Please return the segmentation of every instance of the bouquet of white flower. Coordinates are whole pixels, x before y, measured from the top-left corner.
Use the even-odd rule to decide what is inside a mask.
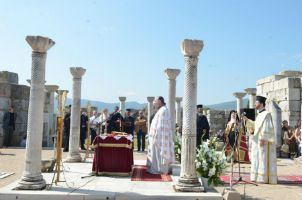
[[[213,138],[212,138],[206,142],[202,142],[202,143],[199,148],[199,150],[197,147],[197,153],[195,162],[196,168],[197,173],[202,177],[208,178],[208,185],[212,185],[216,186],[218,185],[222,185],[223,183],[220,179],[220,175],[223,175],[222,174],[227,167],[227,163],[226,158],[224,154],[224,151],[220,152],[215,151],[215,143],[217,142],[217,138],[215,137]]]

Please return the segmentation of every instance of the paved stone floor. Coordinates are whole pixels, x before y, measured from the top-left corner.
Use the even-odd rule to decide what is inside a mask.
[[[284,199],[298,200],[302,199],[302,185],[276,185],[260,184],[259,186],[255,186],[247,184],[234,185],[234,189],[241,193],[242,199]],[[25,149],[9,148],[7,149],[0,149],[0,172],[13,172],[14,174],[0,180],[0,195],[2,191],[21,177],[24,167]],[[278,175],[298,175],[302,176],[302,162],[286,159],[278,159]],[[104,177],[100,180],[98,176],[97,182],[107,183],[101,187],[107,192],[103,193],[103,197],[110,197],[105,195],[111,194],[112,198],[112,193],[110,193],[110,185],[115,185],[124,182],[122,185],[125,191],[126,189],[125,184],[129,190],[133,189],[132,185],[137,185],[138,182],[129,184],[129,179],[121,178],[118,183],[116,178]],[[167,186],[162,186],[157,183],[140,182],[143,183],[143,187],[150,188],[150,187],[157,188],[158,191],[163,190]],[[81,181],[85,181],[89,182],[85,186],[86,189],[82,190],[82,194],[93,189],[93,185],[90,180],[96,177],[92,177]],[[42,159],[53,158],[53,150],[43,150],[42,155]],[[139,160],[141,161],[146,159],[146,153],[139,153],[135,152],[134,154],[135,160]],[[250,167],[248,164],[242,164],[241,167],[243,173],[248,175]],[[72,188],[76,188],[75,185],[85,184],[86,182],[78,182],[78,183],[70,178],[69,183]],[[83,174],[88,174],[92,162],[88,160],[86,164],[90,166],[83,168],[79,168],[86,170],[81,172]],[[225,187],[214,187],[212,192],[218,191],[218,192],[222,193]],[[50,180],[52,178],[52,174],[43,174],[46,180]],[[143,196],[137,196],[135,193],[127,193],[130,195],[136,195],[131,198],[143,199]],[[72,189],[66,189],[65,187],[64,191],[69,193]],[[235,164],[234,171],[238,171],[238,166]],[[152,195],[151,193],[149,197],[144,199],[151,199]],[[93,194],[90,198],[84,198],[87,199],[93,199]],[[63,182],[63,183],[62,187],[67,184]],[[190,193],[187,193],[187,197],[189,197]],[[55,200],[59,200],[54,196],[53,196]],[[64,152],[63,159],[66,155]],[[116,195],[114,199],[118,199]],[[119,199],[123,199],[120,195]],[[39,195],[43,195],[43,191],[42,193]],[[153,198],[156,198],[155,194]]]

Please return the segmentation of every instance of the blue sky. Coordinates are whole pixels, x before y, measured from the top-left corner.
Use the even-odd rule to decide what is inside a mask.
[[[39,35],[46,36],[54,40],[57,44],[49,50],[46,65],[46,84],[57,84],[62,89],[72,90],[72,78],[68,67],[77,66],[85,67],[87,71],[83,78],[82,89],[82,98],[107,102],[118,102],[118,96],[126,96],[128,101],[146,102],[146,97],[162,95],[167,98],[168,82],[164,72],[165,68],[177,68],[182,70],[177,79],[177,96],[183,96],[184,60],[180,50],[180,44],[183,39],[199,39],[204,41],[204,48],[200,55],[198,70],[198,103],[211,104],[234,100],[232,93],[242,91],[246,88],[255,86],[256,80],[279,72],[283,70],[302,70],[302,0],[283,1],[279,0],[226,0],[186,1],[174,0],[167,1],[151,0],[65,1],[18,1],[0,0],[0,70],[6,70],[19,73],[19,83],[25,84],[31,73],[31,49],[25,40],[26,35]]]

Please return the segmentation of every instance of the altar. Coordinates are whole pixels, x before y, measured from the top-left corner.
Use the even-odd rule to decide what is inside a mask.
[[[132,169],[133,161],[133,136],[125,134],[110,134],[106,135],[101,135],[96,137],[93,143],[94,151],[94,156],[93,160],[92,173],[98,175],[129,175]]]

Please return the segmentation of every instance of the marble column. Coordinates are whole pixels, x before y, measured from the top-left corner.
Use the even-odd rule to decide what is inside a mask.
[[[176,123],[179,127],[180,126],[182,125],[181,116],[181,105],[182,97],[177,97],[175,98],[176,102]]]
[[[120,112],[123,117],[124,117],[125,111],[125,105],[126,97],[119,97],[120,103]]]
[[[176,88],[176,79],[180,72],[180,70],[178,69],[171,69],[167,68],[165,71],[165,73],[168,79],[168,103],[167,107],[168,107],[170,113],[171,123],[173,131],[174,133],[175,131],[175,106]]]
[[[73,89],[72,87],[73,94],[71,112],[71,125],[69,143],[69,151],[66,160],[66,162],[81,162],[82,159],[79,152],[80,129],[80,123],[81,93],[81,89],[82,77],[85,73],[86,71],[87,70],[81,67],[72,67],[71,66],[70,71],[73,77]]]
[[[236,92],[232,94],[236,97],[237,101],[237,112],[239,116],[241,115],[240,110],[243,106],[242,105],[242,98],[247,94],[243,92]]]
[[[250,109],[254,109],[254,106],[256,98],[256,88],[249,88],[245,89],[246,92],[249,96],[249,107]]]
[[[185,62],[184,88],[183,103],[183,120],[182,137],[181,168],[180,177],[176,186],[177,191],[195,192],[199,192],[204,191],[204,187],[202,185],[199,181],[197,177],[195,165],[196,149],[196,116],[197,94],[197,72],[198,58],[199,54],[203,47],[203,41],[199,40],[189,40],[187,39],[182,42],[181,48],[184,56]]]
[[[52,137],[54,137],[55,133],[55,123],[56,115],[54,109],[54,103],[55,97],[54,93],[58,90],[59,86],[55,85],[46,85],[45,88],[50,94],[50,107],[48,115],[48,121],[47,142],[47,146],[53,146],[52,141]]]
[[[46,184],[41,173],[41,160],[42,144],[43,122],[44,93],[45,81],[45,67],[47,52],[55,43],[54,41],[48,38],[39,36],[27,36],[26,40],[32,49],[32,51],[31,85],[30,89],[29,106],[28,113],[27,136],[26,146],[25,161],[25,170],[16,188],[16,189],[29,190],[40,190],[45,188]]]
[[[148,104],[147,105],[148,113],[147,122],[148,134],[150,129],[150,124],[151,116],[153,113],[153,102],[155,98],[156,97],[152,97],[151,96],[147,97]]]

